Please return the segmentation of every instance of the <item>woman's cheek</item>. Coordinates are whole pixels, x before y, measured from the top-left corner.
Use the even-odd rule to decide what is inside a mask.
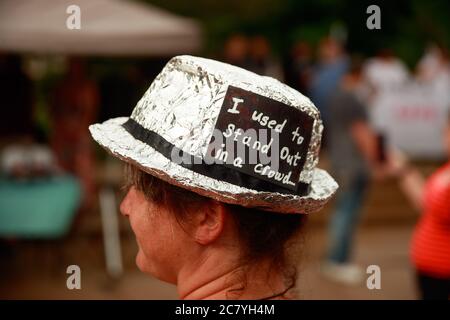
[[[149,230],[149,223],[148,218],[144,217],[141,213],[137,212],[134,212],[134,214],[130,215],[129,219],[130,223],[130,226],[135,236],[136,240],[136,242],[140,250],[145,250],[146,243],[148,243],[148,241],[147,236],[148,238],[150,233],[151,235],[151,230]]]
[[[152,260],[154,260],[152,249],[153,244],[151,240],[149,235],[152,235],[151,231],[146,228],[145,224],[145,220],[138,220],[140,221],[135,220],[132,224],[132,228],[135,234],[136,240],[138,247],[138,251],[136,257],[136,264],[141,271],[146,272],[151,272],[150,267]]]

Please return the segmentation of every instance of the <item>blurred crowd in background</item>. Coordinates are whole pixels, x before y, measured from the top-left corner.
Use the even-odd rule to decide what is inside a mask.
[[[446,162],[449,152],[445,143],[445,130],[449,124],[450,98],[450,57],[448,47],[436,41],[423,44],[421,57],[412,65],[404,62],[390,46],[379,46],[372,55],[356,50],[348,43],[346,36],[332,28],[316,42],[298,36],[284,53],[274,49],[271,38],[257,32],[230,32],[215,50],[204,55],[280,80],[310,98],[321,112],[325,128],[320,166],[330,167],[340,186],[329,222],[329,246],[323,266],[323,274],[331,279],[349,284],[360,281],[365,271],[350,262],[355,233],[371,178],[397,178],[401,180],[413,161],[429,161],[437,168]],[[14,239],[61,237],[76,227],[76,218],[100,210],[99,191],[110,181],[101,174],[108,166],[107,156],[94,146],[88,131],[89,124],[120,116],[128,116],[141,96],[170,57],[146,58],[107,58],[83,56],[52,56],[20,55],[2,52],[0,56],[0,84],[2,112],[0,119],[1,176],[0,199],[0,236],[5,249]],[[450,286],[450,234],[450,204],[440,199],[440,212],[432,217],[439,230],[430,248],[417,248],[412,262],[417,270],[422,289],[441,298]],[[34,217],[24,216],[6,217],[16,208],[22,212],[35,212]],[[440,251],[424,262],[420,251],[431,251]],[[406,182],[405,193],[414,188],[416,182]],[[111,183],[117,190],[120,186],[120,181]],[[421,234],[421,239],[426,242],[430,236]],[[419,206],[419,211],[427,213],[427,209]],[[42,221],[50,218],[50,225]]]

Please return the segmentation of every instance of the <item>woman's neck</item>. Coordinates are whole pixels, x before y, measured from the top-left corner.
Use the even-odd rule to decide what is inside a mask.
[[[233,257],[237,257],[237,254],[216,249],[215,252],[209,253],[197,262],[189,266],[185,266],[180,272],[178,277],[177,286],[178,292],[180,299],[198,300],[201,299],[263,299],[272,297],[276,298],[287,289],[282,274],[271,267],[269,262],[262,262],[247,268],[237,263]]]

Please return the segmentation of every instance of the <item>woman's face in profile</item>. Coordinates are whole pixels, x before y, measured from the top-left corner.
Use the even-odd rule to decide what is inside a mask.
[[[121,213],[129,219],[131,227],[136,237],[137,244],[139,249],[136,258],[136,264],[141,271],[148,273],[163,281],[176,284],[177,271],[187,252],[188,251],[186,247],[189,240],[181,227],[169,210],[163,206],[153,203],[146,198],[145,195],[134,187],[131,187],[122,202],[120,208]]]

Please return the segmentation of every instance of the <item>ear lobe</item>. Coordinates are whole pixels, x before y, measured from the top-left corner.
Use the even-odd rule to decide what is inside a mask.
[[[224,227],[226,216],[226,210],[225,205],[217,201],[210,201],[207,206],[203,207],[203,212],[200,213],[201,215],[200,221],[198,223],[195,234],[195,238],[196,242],[200,244],[205,245],[209,244],[215,241],[222,233]]]

